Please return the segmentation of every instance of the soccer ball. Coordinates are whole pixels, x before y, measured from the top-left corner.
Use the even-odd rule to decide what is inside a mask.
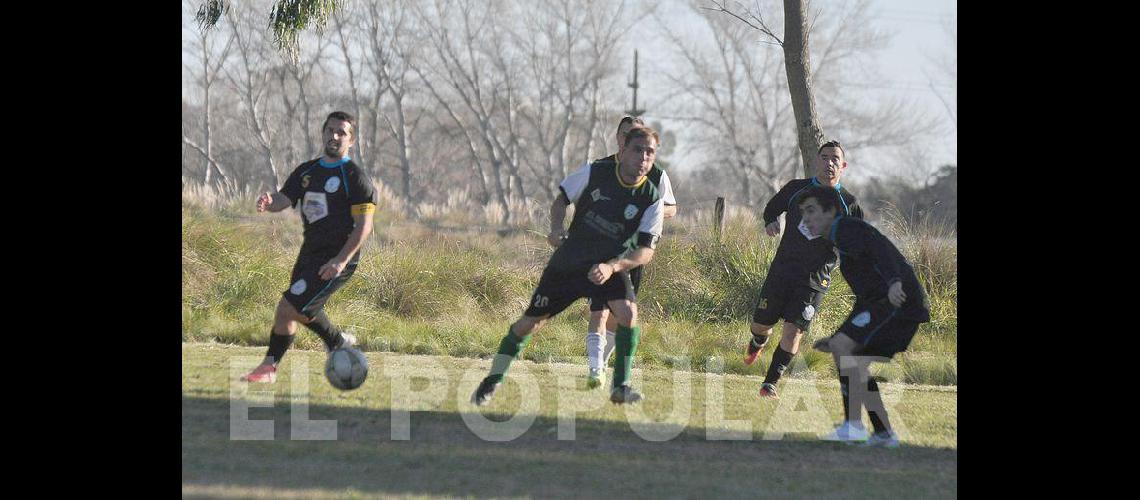
[[[366,358],[362,352],[354,347],[336,349],[329,354],[325,368],[326,377],[332,386],[341,390],[352,390],[357,388],[365,382],[368,372],[368,366]]]

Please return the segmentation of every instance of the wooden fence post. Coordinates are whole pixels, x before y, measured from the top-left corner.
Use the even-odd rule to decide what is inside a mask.
[[[724,221],[725,201],[724,197],[717,197],[714,212],[714,231],[718,241],[723,230]]]

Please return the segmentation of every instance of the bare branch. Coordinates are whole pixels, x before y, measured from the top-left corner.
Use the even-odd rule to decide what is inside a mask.
[[[738,14],[728,9],[724,1],[718,2],[715,0],[710,1],[719,8],[700,7],[701,9],[719,12],[723,12],[741,21],[750,27],[767,35],[773,39],[777,45],[783,46],[783,41],[777,36],[772,31],[763,20],[759,12],[753,13],[746,11],[758,24],[754,24]]]
[[[200,146],[183,134],[182,137],[182,142],[196,151],[208,161],[215,169],[222,181],[226,181],[227,177],[219,163]]]

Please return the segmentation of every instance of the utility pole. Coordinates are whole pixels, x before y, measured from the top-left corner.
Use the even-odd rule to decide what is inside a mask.
[[[646,111],[637,107],[637,91],[639,87],[638,80],[638,53],[636,49],[635,51],[633,80],[627,84],[633,89],[633,99],[632,108],[626,111],[630,116],[639,117]]]

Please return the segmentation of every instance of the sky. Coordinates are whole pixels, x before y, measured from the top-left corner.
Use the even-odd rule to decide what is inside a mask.
[[[944,104],[930,88],[931,76],[956,113],[955,87],[947,76],[940,76],[930,57],[956,57],[953,39],[947,33],[946,26],[955,26],[957,17],[957,4],[955,0],[871,0],[870,5],[874,18],[894,35],[888,47],[882,50],[877,62],[881,76],[889,82],[886,87],[868,88],[866,92],[867,99],[875,99],[881,96],[900,95],[914,100],[917,107],[945,121],[947,135],[915,146],[926,152],[930,165],[957,164],[957,133]],[[639,107],[645,107],[643,95],[651,95],[653,86],[665,86],[665,81],[657,82],[652,75],[654,69],[671,63],[662,59],[646,60],[644,47],[662,46],[667,44],[648,22],[634,27],[641,51],[639,59]],[[859,151],[852,161],[852,167],[847,175],[854,178],[895,173],[904,166],[892,151]],[[682,0],[665,0],[658,2],[658,7],[671,26],[689,33],[699,33],[703,21],[689,13]],[[699,160],[692,154],[686,154],[684,144],[680,144],[674,164],[681,167]],[[829,4],[848,0],[815,0],[812,9],[827,9]],[[627,57],[632,68],[632,47]],[[746,0],[745,5],[755,5],[755,0]],[[652,110],[646,115],[653,121]],[[782,31],[782,25],[774,31]]]

